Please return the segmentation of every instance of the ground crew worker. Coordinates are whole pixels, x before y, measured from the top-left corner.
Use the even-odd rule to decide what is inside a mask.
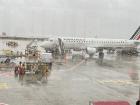
[[[41,82],[45,82],[47,81],[47,77],[49,72],[48,67],[47,65],[43,70],[42,73],[42,78]],[[44,80],[45,80],[46,81],[44,81]]]
[[[25,75],[25,64],[22,64],[22,71],[23,69],[22,74]]]
[[[22,62],[19,62],[19,66],[22,66]]]
[[[16,66],[14,71],[15,75],[16,78],[18,75],[18,66]]]
[[[48,67],[45,67],[43,71],[42,77],[43,76],[47,76],[48,72],[49,72]]]
[[[18,75],[19,73],[19,68],[21,68],[22,64],[22,62],[20,60],[18,67]]]
[[[22,80],[23,80],[23,79],[25,72],[25,65],[23,64],[19,66],[19,79]]]

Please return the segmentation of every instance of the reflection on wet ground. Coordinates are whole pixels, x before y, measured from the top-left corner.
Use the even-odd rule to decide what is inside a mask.
[[[1,70],[0,73],[0,101],[1,101],[10,105],[66,105],[88,105],[89,101],[94,100],[92,101],[103,100],[122,100],[127,101],[134,105],[137,99],[138,99],[139,81],[140,59],[139,57],[123,57],[119,56],[117,57],[110,55],[104,58],[102,65],[97,62],[97,58],[87,60],[87,61],[80,59],[71,60],[71,59],[66,62],[68,63],[62,63],[61,65],[57,63],[55,63],[54,62],[52,71],[50,75],[47,79],[41,77],[37,75],[31,74],[24,75],[23,79],[18,77],[20,76],[15,76],[13,71],[12,69],[8,70]]]

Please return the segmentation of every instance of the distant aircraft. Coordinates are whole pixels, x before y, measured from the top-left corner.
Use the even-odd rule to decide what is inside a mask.
[[[125,50],[129,51],[128,50],[132,53],[136,52],[140,52],[140,25],[137,30],[135,32],[130,39],[126,40],[128,39],[104,39],[92,38],[70,37],[51,38],[48,39],[50,40],[44,41],[41,45],[41,47],[45,48],[47,50],[52,50],[56,48],[58,48],[58,49],[60,53],[60,54],[64,53],[64,49],[82,50],[85,50],[89,56],[93,56],[96,52],[100,52],[104,50],[104,49],[111,50],[109,49],[114,50],[122,49],[121,50],[121,51]]]

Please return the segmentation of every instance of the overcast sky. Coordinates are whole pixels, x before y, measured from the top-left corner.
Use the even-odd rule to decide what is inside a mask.
[[[140,0],[0,0],[0,32],[5,32],[8,34],[6,35],[15,36],[44,36],[60,36],[89,37],[93,37],[98,36],[98,38],[130,38],[131,36],[139,25],[140,17]]]

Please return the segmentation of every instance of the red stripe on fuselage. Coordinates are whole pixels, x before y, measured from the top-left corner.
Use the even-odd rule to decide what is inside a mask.
[[[138,35],[137,40],[139,40],[140,39],[140,35]]]

